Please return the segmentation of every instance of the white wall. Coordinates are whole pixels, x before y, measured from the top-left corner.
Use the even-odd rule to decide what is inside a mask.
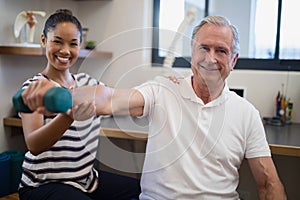
[[[151,31],[152,21],[152,0],[131,0],[93,1],[84,1],[80,2],[76,1],[48,0],[42,1],[36,0],[32,0],[24,2],[17,0],[0,0],[0,6],[1,10],[0,15],[4,20],[0,20],[0,27],[5,29],[4,33],[0,35],[0,43],[16,42],[12,34],[12,26],[15,17],[21,10],[45,10],[48,16],[58,8],[70,8],[78,16],[84,27],[89,27],[88,40],[96,40],[98,43],[97,50],[113,51],[113,58],[101,60],[97,59],[90,59],[80,60],[74,70],[88,72],[108,85],[118,87],[131,87],[150,79],[159,74],[176,74],[185,75],[190,73],[190,69],[164,69],[157,67],[151,67],[151,39],[152,35]],[[281,83],[287,83],[287,78],[289,77],[287,93],[294,103],[294,109],[293,118],[294,122],[300,122],[300,92],[299,88],[300,82],[300,73],[292,72],[256,71],[240,70],[235,70],[231,75],[228,81],[230,86],[238,86],[247,88],[247,99],[253,103],[259,110],[262,116],[272,116],[274,113],[274,101],[278,90],[281,90]],[[0,55],[0,90],[2,94],[0,112],[1,118],[15,114],[12,108],[11,97],[25,79],[40,71],[44,68],[46,61],[44,57],[13,56],[11,55]],[[10,128],[4,128],[1,119],[0,124],[0,151],[12,148],[16,148],[22,142],[22,136],[10,136]],[[35,40],[37,43],[45,19],[39,18],[40,20],[36,30],[36,36]]]
[[[256,71],[246,70],[235,70],[233,72],[228,80],[229,85],[234,86],[241,86],[246,88],[246,98],[255,105],[255,106],[260,112],[262,117],[266,116],[271,117],[275,115],[275,99],[277,95],[278,91],[282,91],[282,84],[284,84],[284,92],[289,99],[294,103],[293,113],[292,117],[294,122],[300,122],[300,88],[299,90],[300,82],[300,72],[290,72],[268,71],[262,71],[254,70]]]

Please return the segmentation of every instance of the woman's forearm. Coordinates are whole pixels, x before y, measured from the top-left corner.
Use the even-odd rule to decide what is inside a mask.
[[[45,151],[54,145],[61,137],[70,126],[73,122],[73,119],[68,116],[69,115],[63,114],[58,114],[52,121],[41,127],[34,130],[30,131],[30,129],[26,129],[26,125],[24,126],[24,130],[26,145],[29,150],[33,155],[37,155]]]

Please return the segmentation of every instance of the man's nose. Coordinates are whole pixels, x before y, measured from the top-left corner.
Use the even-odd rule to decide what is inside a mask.
[[[205,61],[209,63],[215,63],[217,61],[215,53],[212,51],[208,51],[210,52],[206,52],[205,57]]]

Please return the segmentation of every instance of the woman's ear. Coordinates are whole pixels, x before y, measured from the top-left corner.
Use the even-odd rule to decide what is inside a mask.
[[[46,38],[44,34],[41,34],[41,41],[42,47],[45,47],[46,45]]]

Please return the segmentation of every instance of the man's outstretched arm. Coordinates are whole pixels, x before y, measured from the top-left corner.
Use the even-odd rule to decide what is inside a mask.
[[[144,103],[144,99],[142,95],[138,90],[132,89],[116,89],[108,87],[101,85],[96,86],[87,86],[81,87],[74,89],[72,93],[74,106],[80,103],[84,100],[91,102],[94,101],[96,106],[96,113],[99,115],[124,115],[139,116],[143,114]]]
[[[116,89],[108,87],[101,85],[95,86],[85,86],[76,88],[71,91],[73,100],[73,107],[80,104],[84,102],[94,103],[96,107],[96,115],[110,115],[114,114],[123,115],[140,116],[143,112],[144,103],[144,99],[140,92],[134,89]],[[24,103],[33,111],[37,111],[41,113],[46,113],[48,112],[44,106],[43,98],[49,89],[55,86],[55,84],[47,80],[39,80],[30,84],[25,90],[22,95]]]

